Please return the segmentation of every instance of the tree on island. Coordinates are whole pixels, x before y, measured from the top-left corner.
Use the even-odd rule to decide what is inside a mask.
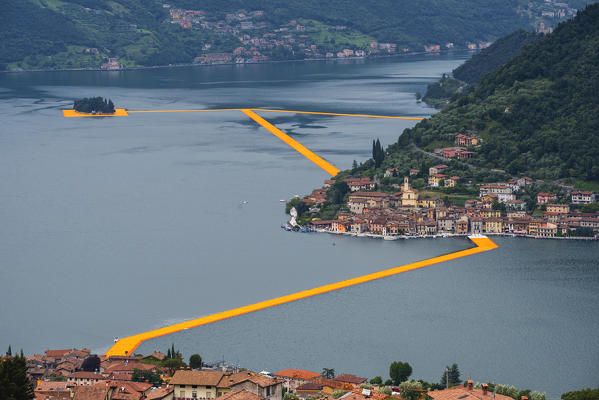
[[[321,376],[328,379],[333,379],[335,376],[335,369],[331,368],[323,368]]]
[[[115,111],[114,103],[109,98],[108,100],[101,97],[95,97],[93,98],[85,98],[74,101],[74,108],[77,112],[88,113],[92,113],[113,114]]]

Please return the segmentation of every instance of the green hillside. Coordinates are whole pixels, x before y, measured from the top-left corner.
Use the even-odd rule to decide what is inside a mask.
[[[258,56],[252,62],[270,60],[316,58],[348,48],[352,50],[363,50],[374,55],[410,51],[422,51],[424,45],[453,43],[457,48],[490,41],[522,27],[550,26],[567,17],[578,6],[591,0],[577,0],[572,3],[546,3],[541,0],[490,0],[482,2],[474,0],[423,0],[416,2],[405,0],[382,0],[367,3],[357,0],[336,0],[325,2],[314,0],[234,0],[226,2],[209,0],[4,0],[0,21],[0,69],[97,68],[109,58],[117,58],[121,66],[149,66],[193,62],[194,58],[211,53],[229,53],[242,46],[241,57],[247,60],[251,48],[252,56]],[[372,49],[371,41],[394,44],[392,48]],[[270,43],[256,42],[268,36]]]
[[[505,65],[484,76],[474,90],[454,97],[446,108],[434,116],[405,131],[400,137],[398,144],[391,147],[391,152],[406,152],[412,141],[416,146],[429,151],[454,145],[454,137],[459,133],[482,138],[483,144],[473,149],[475,156],[467,161],[473,165],[502,169],[512,175],[526,174],[534,178],[552,180],[563,179],[599,182],[599,5],[595,4],[580,12],[573,20],[560,24],[553,33],[525,47]]]
[[[495,41],[491,46],[484,49],[480,52],[455,69],[452,73],[453,76],[444,75],[439,81],[429,85],[423,99],[428,104],[438,108],[443,106],[448,103],[449,99],[459,92],[466,90],[470,90],[470,85],[476,85],[485,74],[495,70],[506,63],[521,50],[522,47],[543,37],[542,34],[527,31],[520,29],[510,34]]]

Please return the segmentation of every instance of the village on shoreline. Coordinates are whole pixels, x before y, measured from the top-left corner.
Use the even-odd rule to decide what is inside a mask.
[[[87,348],[50,350],[25,357],[22,353],[13,357],[10,348],[7,354],[0,357],[0,366],[4,363],[7,368],[18,370],[25,380],[21,384],[29,386],[34,400],[186,400],[209,399],[234,400],[340,400],[458,400],[468,396],[483,400],[546,400],[546,394],[538,391],[518,390],[514,386],[490,383],[475,383],[470,379],[463,381],[457,364],[445,367],[439,383],[411,379],[412,368],[408,362],[394,361],[389,368],[390,380],[377,375],[371,379],[345,373],[337,374],[333,368],[323,368],[321,373],[298,369],[286,369],[272,373],[268,371],[253,372],[236,365],[228,365],[224,360],[211,363],[204,362],[199,354],[192,354],[187,364],[180,353],[174,346],[165,353],[156,350],[148,355],[137,354],[125,356],[113,356],[95,355]]]
[[[598,195],[591,191],[584,191],[564,186],[553,192],[535,191],[536,195],[527,202],[522,199],[523,195],[541,183],[525,176],[512,178],[505,182],[476,184],[463,182],[460,176],[452,175],[451,165],[437,164],[424,171],[410,168],[408,175],[403,177],[403,183],[391,183],[400,181],[400,171],[396,168],[387,168],[383,175],[347,177],[325,180],[324,185],[303,198],[295,198],[288,201],[287,212],[294,207],[299,217],[297,221],[311,231],[379,238],[387,240],[463,236],[482,234],[515,237],[593,240],[599,239],[599,210]],[[438,150],[446,158],[465,159],[471,156],[478,139],[460,134],[456,136],[456,144],[465,146]],[[456,205],[442,189],[454,187],[461,185],[472,193],[477,190],[479,195],[468,198],[462,197],[463,205]],[[419,191],[411,183],[417,180],[426,182],[426,187]],[[320,218],[327,214],[334,218]]]

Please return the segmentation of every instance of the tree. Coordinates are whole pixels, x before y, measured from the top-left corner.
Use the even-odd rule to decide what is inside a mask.
[[[390,387],[386,386],[381,386],[375,389],[377,390],[377,391],[384,394],[388,395],[392,395],[392,390]]]
[[[92,372],[99,371],[101,362],[98,356],[94,354],[86,358],[83,362],[81,367],[83,371]]]
[[[406,400],[417,400],[422,396],[423,392],[423,387],[421,383],[417,381],[405,381],[399,384],[399,388],[401,399]]]
[[[385,153],[380,143],[380,139],[379,141],[378,137],[376,141],[373,140],[372,156],[374,161],[375,161],[375,168],[379,168],[384,160],[385,156]]]
[[[331,185],[327,191],[327,197],[332,203],[337,204],[343,204],[345,195],[350,191],[348,184],[344,181],[337,181]]]
[[[335,369],[331,368],[323,368],[322,373],[321,375],[325,378],[329,379],[333,379],[335,376]]]
[[[163,360],[162,365],[164,367],[168,368],[169,370],[170,375],[174,374],[174,372],[178,370],[185,365],[181,358],[170,358],[172,359],[167,359]]]
[[[145,382],[147,381],[155,387],[161,386],[163,382],[161,378],[159,373],[151,370],[142,370],[135,368],[130,379],[134,382]]]
[[[393,384],[398,385],[403,382],[407,380],[412,373],[412,367],[406,362],[396,361],[390,364],[390,370],[389,374],[393,382]]]
[[[381,385],[383,383],[382,378],[381,376],[376,376],[370,380],[370,383],[374,385]]]
[[[7,356],[12,356],[12,352],[11,345],[10,346],[9,344],[8,349],[6,353]]]
[[[14,357],[10,356],[0,360],[0,399],[19,400],[30,400],[34,398],[33,386],[28,378],[26,360],[21,349],[20,354]]]
[[[190,356],[189,363],[190,368],[195,369],[201,369],[203,364],[202,363],[202,357],[198,354],[192,354],[194,355]]]
[[[384,383],[384,385],[388,386],[393,384],[393,381],[391,379],[387,379]]]
[[[441,378],[440,382],[444,387],[453,386],[459,384],[463,381],[460,378],[460,372],[457,364],[455,362],[451,367],[447,366],[445,371]]]
[[[564,400],[599,400],[599,388],[595,389],[591,389],[587,388],[582,390],[569,392],[562,394],[561,399]]]

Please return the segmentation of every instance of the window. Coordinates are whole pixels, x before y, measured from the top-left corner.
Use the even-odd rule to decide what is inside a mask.
[[[193,391],[195,392],[192,392],[192,398],[197,398],[197,392]]]
[[[192,389],[196,389],[197,387],[197,385],[192,385]]]

